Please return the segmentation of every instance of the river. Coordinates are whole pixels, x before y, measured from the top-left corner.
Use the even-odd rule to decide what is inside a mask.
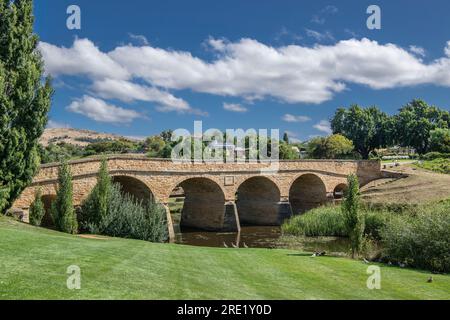
[[[302,237],[282,236],[280,227],[268,226],[243,226],[240,233],[232,232],[210,232],[186,229],[176,234],[176,243],[195,246],[230,248],[237,247],[246,248],[283,248],[296,249],[308,252],[323,252],[332,253],[336,255],[344,255],[349,252],[350,247],[348,239],[336,237]]]

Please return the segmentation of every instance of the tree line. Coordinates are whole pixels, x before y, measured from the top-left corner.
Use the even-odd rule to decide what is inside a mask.
[[[348,108],[338,108],[331,120],[331,128],[334,134],[339,134],[351,140],[355,149],[363,159],[368,159],[370,155],[375,155],[376,149],[399,145],[398,146],[414,148],[419,155],[423,155],[429,152],[439,152],[448,153],[450,150],[450,112],[428,104],[424,101],[416,98],[401,108],[397,114],[391,116],[382,111],[377,107],[363,108],[357,105],[353,105]]]

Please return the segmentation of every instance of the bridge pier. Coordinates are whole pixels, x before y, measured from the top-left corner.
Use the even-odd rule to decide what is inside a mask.
[[[278,208],[277,223],[278,225],[282,225],[284,221],[292,217],[293,213],[292,209],[291,204],[288,199],[281,199],[283,200],[278,203]]]
[[[166,203],[163,204],[163,205],[165,209],[166,213],[167,225],[168,229],[169,241],[170,243],[174,243],[175,241],[175,234],[173,222],[168,204]]]
[[[238,214],[237,207],[235,201],[229,201],[225,203],[225,209],[222,232],[223,231],[236,232],[240,232],[241,227],[240,226],[240,222]]]

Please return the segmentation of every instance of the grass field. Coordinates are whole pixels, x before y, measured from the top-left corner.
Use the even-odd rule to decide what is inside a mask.
[[[290,250],[205,248],[168,244],[156,244],[140,241],[108,238],[88,239],[29,226],[0,216],[0,299],[450,299],[450,275],[433,275],[434,283],[426,283],[430,273],[381,265],[381,290],[370,290],[366,288],[367,265],[359,261],[335,257],[316,257]],[[68,265],[78,265],[81,269],[81,290],[70,290],[66,288],[67,270]]]

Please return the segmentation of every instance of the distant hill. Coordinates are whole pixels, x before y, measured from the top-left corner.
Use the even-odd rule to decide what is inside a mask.
[[[111,140],[126,139],[132,141],[139,141],[135,138],[123,137],[123,136],[105,133],[101,133],[89,130],[76,129],[68,128],[50,128],[45,130],[39,141],[43,146],[47,146],[51,143],[56,144],[62,142],[80,146],[86,146],[90,143],[101,140]]]

